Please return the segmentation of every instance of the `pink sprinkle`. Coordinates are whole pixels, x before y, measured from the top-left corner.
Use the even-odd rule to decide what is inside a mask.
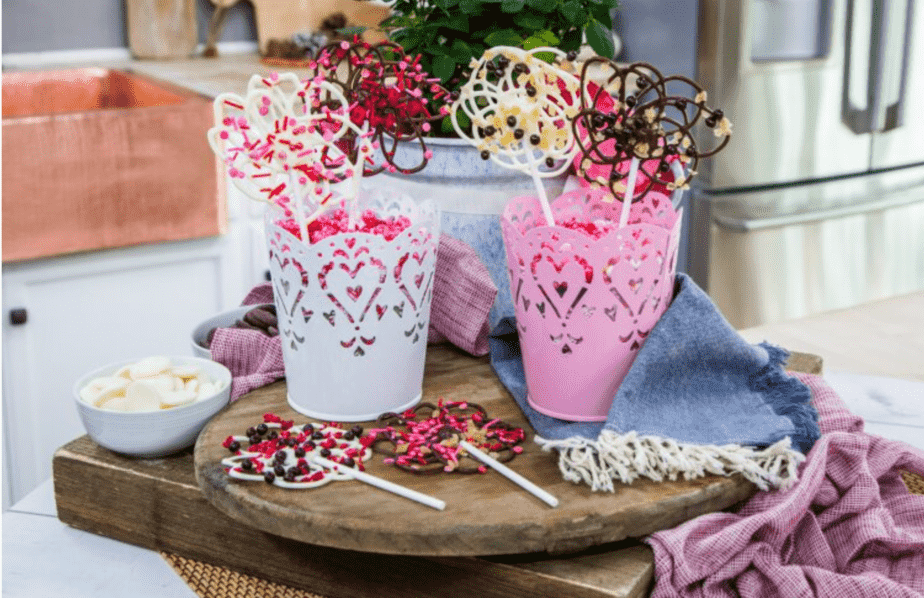
[[[268,107],[264,105],[260,107],[258,111],[262,116],[266,116],[267,115],[269,111]]]
[[[348,50],[350,48],[350,44],[346,41],[342,41],[340,45],[340,48],[344,50]]]
[[[422,124],[422,129],[424,132],[428,132],[431,130],[431,126],[430,123],[426,123],[426,122]]]
[[[270,98],[268,96],[264,95],[262,98],[262,104],[268,106],[271,102]]]
[[[427,150],[424,155],[425,159],[429,160],[433,158],[433,154],[432,150]]]
[[[229,135],[227,131],[221,131],[219,135],[220,138],[224,140],[228,139],[229,137]]]
[[[523,452],[523,448],[520,446],[515,446],[511,449],[514,453],[519,454],[520,454]]]
[[[274,72],[269,75],[270,80],[274,81],[274,82],[278,81],[279,78],[279,74],[276,72]]]

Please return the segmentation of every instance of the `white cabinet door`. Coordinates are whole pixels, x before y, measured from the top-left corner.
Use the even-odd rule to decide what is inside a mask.
[[[245,270],[250,249],[245,227],[235,226],[223,237],[63,257],[3,267],[3,324],[4,508],[10,506],[50,476],[52,455],[57,448],[84,432],[72,399],[72,384],[86,372],[111,362],[157,354],[190,355],[190,333],[197,323],[217,312],[237,305],[252,285]],[[27,321],[17,326],[10,322],[11,309],[26,309]]]

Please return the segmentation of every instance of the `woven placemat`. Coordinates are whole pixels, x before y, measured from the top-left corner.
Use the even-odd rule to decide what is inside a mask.
[[[161,555],[176,572],[200,598],[325,598],[319,595],[306,592],[220,567],[161,551]]]
[[[316,594],[310,593],[217,566],[161,551],[161,555],[176,572],[200,598],[325,598]],[[904,470],[901,476],[910,493],[924,496],[924,477]]]

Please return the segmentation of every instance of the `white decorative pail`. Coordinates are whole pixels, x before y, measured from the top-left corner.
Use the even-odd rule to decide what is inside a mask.
[[[409,196],[382,189],[365,191],[359,203],[359,210],[373,209],[380,217],[407,216],[412,224],[389,242],[384,236],[367,233],[340,233],[308,246],[277,224],[282,212],[271,208],[266,214],[266,231],[290,407],[306,416],[329,421],[370,421],[385,412],[405,410],[420,401],[439,232],[439,213],[432,202],[414,202]]]

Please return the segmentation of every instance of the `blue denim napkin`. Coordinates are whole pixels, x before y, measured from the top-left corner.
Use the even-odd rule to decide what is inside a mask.
[[[606,422],[577,424],[540,414],[526,402],[526,385],[514,319],[505,317],[491,333],[491,364],[536,430],[537,442],[559,452],[559,464],[565,479],[588,482],[594,489],[613,490],[613,479],[629,483],[640,475],[658,480],[697,477],[711,473],[728,475],[740,473],[763,489],[789,487],[796,479],[796,468],[820,434],[809,388],[782,369],[789,353],[770,344],[749,345],[727,322],[710,299],[687,275],[677,273],[674,299],[651,332],[619,388]]]

